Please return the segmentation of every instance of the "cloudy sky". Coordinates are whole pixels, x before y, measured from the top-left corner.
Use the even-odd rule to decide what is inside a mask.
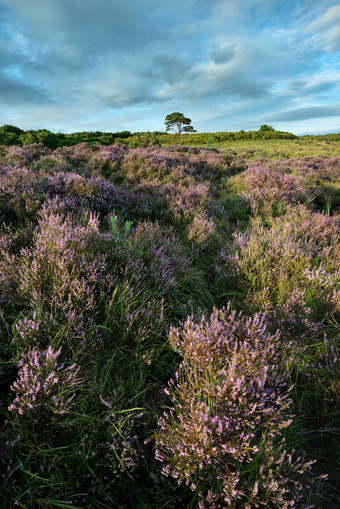
[[[11,124],[26,129],[46,128],[56,132],[70,132],[82,130],[119,131],[165,130],[164,119],[169,112],[178,111],[191,118],[193,126],[200,132],[207,132],[257,129],[264,123],[299,134],[340,132],[340,3],[332,0],[53,0],[0,0],[0,124]]]

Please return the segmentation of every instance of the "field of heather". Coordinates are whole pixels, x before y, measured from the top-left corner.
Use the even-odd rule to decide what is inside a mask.
[[[0,504],[4,509],[103,508],[173,509],[218,508],[249,509],[258,507],[336,509],[340,495],[339,420],[340,381],[338,356],[340,319],[340,142],[319,140],[248,140],[216,143],[213,138],[204,146],[154,146],[133,148],[127,144],[104,145],[83,143],[51,149],[40,143],[22,146],[0,146],[0,393],[1,471]]]

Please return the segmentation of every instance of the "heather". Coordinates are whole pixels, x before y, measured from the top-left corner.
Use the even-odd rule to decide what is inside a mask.
[[[339,496],[339,406],[340,386],[338,361],[340,302],[340,152],[324,155],[291,153],[288,158],[271,152],[280,139],[269,140],[265,154],[262,139],[251,153],[233,146],[214,148],[209,143],[186,146],[185,142],[167,146],[130,138],[74,143],[57,143],[45,133],[31,143],[25,133],[18,133],[21,144],[0,147],[0,270],[1,498],[3,507],[144,508],[178,508],[335,507]],[[299,148],[302,140],[282,140]]]

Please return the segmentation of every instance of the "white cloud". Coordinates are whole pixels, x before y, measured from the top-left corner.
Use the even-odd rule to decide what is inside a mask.
[[[327,106],[313,106],[301,108],[294,109],[286,111],[282,111],[271,115],[269,118],[272,122],[289,121],[297,122],[296,121],[315,119],[330,117],[340,117],[340,104],[336,104]]]
[[[326,12],[321,16],[314,20],[307,28],[307,32],[320,32],[322,37],[322,41],[326,44],[327,49],[330,51],[336,51],[340,50],[340,4],[337,4],[328,8]]]

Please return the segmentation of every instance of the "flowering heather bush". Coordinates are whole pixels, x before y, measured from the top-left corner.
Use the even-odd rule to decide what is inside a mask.
[[[136,149],[130,149],[125,156],[122,163],[122,170],[129,181],[135,183],[145,180],[151,180],[155,178],[161,179],[171,172],[173,167],[178,166],[179,161],[172,157],[162,151],[157,151],[151,148],[138,148]]]
[[[24,145],[23,148],[27,153],[30,159],[30,160],[34,161],[46,156],[51,155],[52,153],[51,149],[47,147],[47,146],[40,142],[41,143],[35,143],[28,145]]]
[[[41,157],[48,156],[52,153],[50,149],[41,143],[38,143],[30,145],[26,145],[22,147],[16,146],[10,146],[5,148],[1,151],[0,160],[0,164],[6,166],[16,166],[21,167],[29,165],[34,161],[39,159]]]
[[[206,207],[210,199],[209,186],[206,184],[198,184],[196,185],[190,185],[187,187],[178,188],[174,191],[170,193],[169,201],[174,223],[186,223],[193,218],[196,213],[204,213]]]
[[[207,245],[210,238],[214,235],[216,230],[214,222],[212,218],[208,218],[207,215],[202,214],[195,216],[191,224],[190,223],[187,229],[188,231],[187,237],[189,241],[193,241],[195,244],[201,248]]]
[[[18,146],[10,146],[5,149],[5,156],[4,165],[10,165],[22,167],[30,163],[32,159],[32,158],[28,152],[23,148]]]
[[[11,253],[11,249],[12,240],[11,236],[7,233],[0,237],[0,303],[1,305],[10,303],[16,296],[15,292],[17,279],[16,270],[15,259],[15,255]]]
[[[99,233],[99,222],[96,216],[90,216],[86,226],[75,226],[69,216],[64,217],[52,213],[47,209],[43,209],[41,214],[38,226],[34,236],[34,243],[32,247],[22,249],[18,263],[19,293],[27,299],[31,307],[48,311],[59,310],[65,312],[72,309],[83,310],[93,310],[101,290],[109,290],[112,281],[106,271],[106,255],[95,249],[96,245],[107,241],[107,235]]]
[[[278,208],[283,210],[282,205],[289,203],[295,203],[307,200],[305,191],[298,178],[291,175],[280,173],[271,168],[250,164],[247,170],[241,174],[231,177],[228,183],[228,187],[231,191],[236,192],[249,203],[254,213],[266,215],[276,215]]]
[[[27,221],[35,217],[37,211],[40,207],[41,203],[39,197],[35,192],[35,185],[37,178],[32,171],[25,168],[11,167],[3,167],[0,171],[1,176],[0,183],[0,221],[9,224],[14,222],[18,223]]]
[[[126,211],[132,219],[139,220],[144,220],[146,219],[157,220],[168,223],[170,216],[170,207],[168,202],[168,198],[170,190],[175,189],[175,185],[163,184],[157,179],[153,179],[152,181],[145,182],[137,184],[132,190],[128,182],[124,182],[120,188],[124,194],[126,202]]]
[[[313,207],[321,207],[326,210],[326,204],[335,211],[339,209],[340,203],[340,178],[340,158],[310,158],[309,157],[286,160],[282,159],[274,161],[266,158],[259,159],[249,165],[248,169],[241,174],[232,177],[228,183],[228,188],[235,192],[239,192],[242,197],[248,200],[255,212],[268,215],[277,213],[277,207],[288,202],[292,203],[300,202]]]
[[[112,211],[114,207],[122,206],[122,199],[117,188],[113,184],[106,180],[100,177],[94,177],[89,179],[86,186],[89,190],[88,199],[87,197],[89,209],[104,214],[106,214]],[[75,195],[80,196],[83,194],[75,188]],[[67,187],[69,188],[69,184]]]
[[[122,165],[122,169],[129,181],[136,183],[145,180],[160,179],[163,183],[176,180],[179,181],[179,175],[184,176],[193,176],[199,183],[208,180],[213,181],[227,170],[227,165],[223,156],[215,152],[209,151],[204,149],[200,151],[191,147],[181,151],[181,147],[173,146],[165,148],[152,147],[132,149],[128,151],[124,158]]]
[[[17,282],[18,292],[29,304],[32,310],[41,310],[40,316],[23,318],[16,324],[16,343],[21,346],[46,344],[47,338],[62,334],[70,345],[76,344],[78,349],[90,343],[85,341],[90,338],[93,351],[98,347],[101,337],[93,317],[101,303],[102,297],[119,289],[120,299],[125,304],[118,321],[125,328],[121,333],[122,337],[133,333],[136,342],[149,335],[151,329],[158,334],[156,324],[158,319],[162,328],[163,298],[184,300],[181,294],[184,285],[197,284],[197,275],[193,273],[184,250],[173,231],[151,223],[140,224],[133,232],[124,234],[124,226],[118,224],[116,232],[100,233],[98,217],[94,216],[87,218],[84,226],[76,225],[70,216],[57,215],[49,209],[44,209],[41,214],[32,246],[21,250],[17,265]],[[149,303],[151,296],[160,299],[157,305]],[[49,320],[51,311],[55,319]],[[61,316],[64,324],[60,323]]]
[[[216,150],[201,149],[200,154],[201,159],[205,162],[205,166],[214,168],[218,170],[223,170],[224,172],[227,168],[226,161],[225,157]]]
[[[148,287],[154,291],[158,296],[165,297],[169,296],[174,293],[177,294],[176,290],[190,274],[190,262],[173,228],[165,228],[158,224],[147,221],[138,225],[134,233],[132,240],[132,259],[134,263],[142,263],[136,276],[143,278],[137,283],[142,287]]]
[[[34,348],[26,353],[22,354],[18,364],[19,369],[18,378],[10,388],[17,394],[14,400],[9,407],[9,411],[17,411],[20,415],[39,408],[40,410],[47,409],[57,414],[63,414],[67,412],[71,409],[75,395],[74,389],[79,385],[81,381],[78,375],[79,369],[75,363],[67,367],[57,362],[61,352],[61,347],[56,352],[50,345],[46,350],[40,351]]]
[[[297,288],[305,291],[305,302],[316,314],[339,311],[340,243],[340,225],[337,219],[328,217],[322,214],[309,212],[304,206],[289,207],[285,216],[273,219],[270,228],[266,227],[259,218],[253,220],[249,228],[245,233],[235,232],[234,237],[235,244],[232,253],[228,245],[221,253],[221,264],[217,268],[221,276],[236,282],[246,294],[246,303],[253,310],[264,310],[278,303],[286,303]]]
[[[174,223],[180,226],[184,226],[184,231],[187,224],[194,220],[195,214],[207,216],[208,212],[206,211],[212,209],[214,203],[207,184],[196,183],[192,178],[186,180],[186,185],[183,184],[183,178],[179,184],[170,180],[163,185],[160,180],[156,178],[150,181],[144,181],[136,185],[131,189],[129,183],[124,183],[120,188],[120,192],[124,195],[125,203],[122,208],[130,218],[137,220],[143,220],[147,219],[158,220],[164,224]]]
[[[163,219],[165,209],[171,208],[178,220],[186,221],[186,216],[202,209],[203,205],[210,202],[211,197],[208,193],[209,184],[207,178],[213,180],[218,177],[221,165],[224,158],[213,152],[203,151],[204,158],[199,154],[184,154],[177,150],[159,149],[132,149],[125,153],[122,147],[115,145],[109,147],[91,146],[80,144],[74,147],[64,147],[56,149],[52,154],[50,150],[44,151],[39,144],[26,147],[28,155],[24,162],[28,164],[29,158],[31,170],[10,168],[4,170],[6,175],[3,181],[4,218],[9,221],[28,217],[34,219],[37,212],[43,203],[54,201],[54,206],[58,200],[60,210],[76,212],[77,209],[84,208],[106,215],[115,209],[131,215],[135,219],[144,219],[148,217]],[[125,177],[124,185],[120,188],[97,175],[99,171],[107,176],[113,172],[115,181],[120,183]],[[164,198],[153,201],[155,195],[150,186],[157,176],[160,195]],[[147,174],[138,176],[142,166]],[[212,158],[211,164],[205,160],[206,155]],[[198,161],[190,161],[190,157],[197,157]],[[21,150],[19,146],[12,150]],[[185,208],[191,209],[185,213]]]
[[[19,349],[26,350],[31,347],[39,347],[41,342],[45,335],[47,336],[47,345],[52,340],[51,336],[49,336],[48,331],[43,326],[43,321],[41,317],[37,314],[36,310],[32,313],[32,317],[26,316],[19,318],[15,324],[15,338],[13,341]]]
[[[281,173],[286,173],[302,177],[301,182],[305,186],[313,187],[324,184],[326,182],[335,182],[339,180],[340,157],[332,157],[328,158],[320,157],[303,157],[287,160],[282,159],[275,161],[268,159],[263,162],[265,166]]]
[[[76,359],[82,355],[84,356],[84,349],[85,345],[94,353],[102,343],[102,336],[95,322],[94,317],[88,314],[87,310],[81,312],[71,309],[61,314],[55,313],[45,312],[41,310],[34,309],[32,310],[27,310],[18,318],[13,327],[14,336],[12,342],[18,352],[22,352],[32,348],[44,349],[54,342],[55,338],[67,348],[72,356]]]
[[[34,161],[31,165],[32,170],[38,173],[40,177],[51,174],[60,173],[64,173],[71,172],[72,166],[62,157],[58,157],[54,155],[48,155],[42,157],[36,161]]]
[[[336,205],[340,203],[339,158],[305,158],[271,161],[266,157],[250,163],[256,152],[241,157],[229,148],[227,154],[201,148],[180,146],[136,148],[82,143],[52,151],[41,144],[18,147],[0,147],[0,327],[2,360],[0,364],[0,408],[3,445],[0,499],[4,508],[59,505],[97,509],[105,507],[235,507],[306,507],[313,499],[311,464],[289,450],[303,445],[310,459],[318,456],[317,473],[329,472],[331,480],[315,507],[336,507],[336,447],[339,392],[337,332],[339,307],[340,224]],[[251,319],[227,309],[216,310],[232,297],[236,308],[252,313]],[[155,456],[150,445],[143,443],[159,418]],[[298,418],[288,429],[292,405]],[[250,221],[250,202],[260,216]],[[296,386],[289,401],[292,377]],[[163,383],[171,377],[167,395]]]
[[[16,292],[18,280],[17,273],[17,256],[22,248],[27,246],[32,242],[33,236],[32,225],[28,224],[24,226],[15,229],[4,224],[0,229],[1,234],[0,237],[0,306],[4,306],[4,308],[17,298],[17,294]]]
[[[64,147],[59,147],[53,152],[53,156],[63,159],[74,169],[72,170],[82,173],[87,169],[91,168],[96,171],[101,169],[102,165],[114,163],[120,161],[120,157],[124,154],[125,150],[122,146],[117,145],[105,146],[101,146],[97,144],[89,145],[86,143],[80,143],[71,147],[62,146]]]
[[[93,151],[91,147],[85,142],[83,142],[71,147],[62,147],[58,148],[53,152],[56,154],[60,154],[65,156],[67,161],[74,167],[81,168],[85,168],[93,155]]]
[[[179,328],[170,328],[169,339],[171,346],[182,355],[183,361],[175,380],[170,380],[168,392],[174,407],[159,420],[159,430],[155,433],[156,443],[156,459],[164,463],[163,474],[172,476],[180,483],[185,483],[200,496],[199,507],[256,507],[269,504],[278,507],[291,507],[300,500],[304,484],[303,472],[308,472],[312,463],[304,463],[301,458],[293,459],[284,449],[284,440],[278,441],[282,430],[290,424],[288,410],[290,403],[288,396],[290,381],[286,367],[288,360],[280,357],[276,347],[280,339],[279,333],[271,334],[266,331],[264,315],[257,314],[252,318],[247,318],[230,311],[229,307],[220,311],[215,308],[209,320],[204,317],[196,324],[190,316]]]
[[[65,173],[59,169],[51,174],[48,166],[46,174],[38,175],[31,170],[7,167],[2,169],[2,176],[0,188],[0,218],[8,223],[22,221],[30,219],[36,220],[37,213],[45,203],[53,206],[56,211],[71,211],[81,215],[86,209],[93,212],[99,212],[105,215],[115,208],[126,210],[127,206],[123,189],[121,193],[113,183],[100,177],[88,177],[72,172]],[[52,164],[53,169],[53,158],[48,159]]]
[[[99,147],[98,151],[94,153],[89,163],[89,167],[93,173],[91,174],[98,173],[104,175],[102,176],[108,177],[114,172],[119,171],[121,162],[121,157],[117,154],[122,152],[117,145],[110,147]]]
[[[142,186],[137,185],[135,189],[131,189],[127,186],[122,185],[120,189],[121,191],[121,197],[124,203],[121,208],[122,212],[126,214],[128,218],[134,220],[134,221],[145,220],[151,217],[158,217],[159,206],[156,200],[154,203],[148,191]]]
[[[311,202],[318,208],[328,212],[338,213],[340,209],[340,157],[334,157],[332,158],[306,158],[295,160],[294,165],[292,169],[293,173],[303,177],[302,184],[305,188]]]
[[[314,322],[311,318],[312,314],[312,309],[305,304],[306,298],[306,291],[295,289],[284,303],[279,303],[274,307],[268,311],[267,324],[276,329],[280,330],[282,335],[286,338],[292,340],[297,339],[295,348],[296,353],[298,350],[298,344],[303,345],[318,339],[322,330],[322,324]]]
[[[101,177],[92,177],[88,178],[83,175],[71,172],[69,173],[58,173],[54,175],[49,175],[40,183],[39,190],[46,198],[52,199],[57,197],[63,200],[65,204],[69,203],[70,210],[73,207],[87,209],[93,212],[99,212],[105,215],[112,211],[115,207],[122,208],[124,205],[124,199],[115,185]]]

